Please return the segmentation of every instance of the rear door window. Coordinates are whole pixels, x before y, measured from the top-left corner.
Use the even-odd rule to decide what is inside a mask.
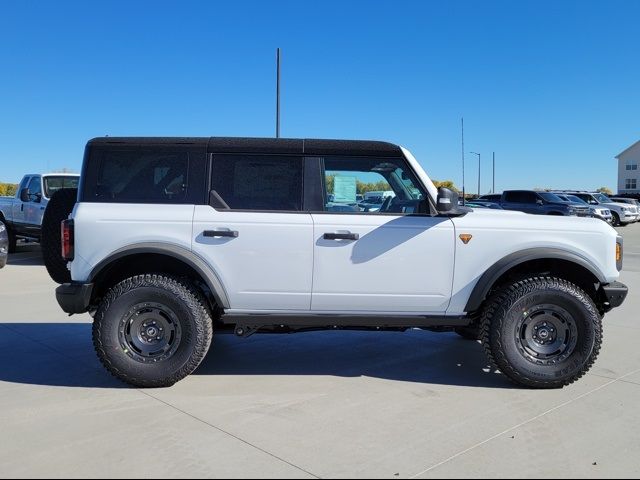
[[[295,156],[263,155],[213,155],[211,189],[218,195],[231,210],[274,211],[303,211],[303,157]]]

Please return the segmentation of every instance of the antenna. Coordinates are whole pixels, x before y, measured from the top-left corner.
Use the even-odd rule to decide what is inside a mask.
[[[280,75],[280,62],[281,64],[280,48],[277,48],[276,62],[277,62],[276,97],[276,138],[280,138]]]
[[[465,159],[464,136],[464,119],[462,116],[461,121],[461,128],[462,150],[462,190],[463,206],[465,203]]]

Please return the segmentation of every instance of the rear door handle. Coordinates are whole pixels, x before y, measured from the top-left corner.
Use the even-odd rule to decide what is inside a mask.
[[[347,232],[343,233],[326,233],[322,236],[326,240],[358,240],[359,238],[359,234],[355,233]]]
[[[204,237],[221,237],[236,238],[240,235],[238,231],[228,230],[205,230],[203,233]]]

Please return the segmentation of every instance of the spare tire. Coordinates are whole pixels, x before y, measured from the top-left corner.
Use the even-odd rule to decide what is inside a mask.
[[[45,211],[43,218],[41,236],[42,234],[41,243],[43,257],[46,268],[50,276],[55,282],[60,284],[71,282],[71,276],[70,272],[67,268],[67,262],[62,258],[61,247],[61,222],[69,217],[73,209],[77,199],[77,189],[62,189],[55,193],[50,199]]]

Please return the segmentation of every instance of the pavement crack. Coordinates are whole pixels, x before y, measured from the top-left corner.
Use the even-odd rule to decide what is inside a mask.
[[[305,469],[281,457],[233,434],[215,425],[192,414],[181,409],[163,400],[150,394],[143,390],[138,389],[139,392],[191,418],[226,435],[231,437],[269,456],[294,468],[316,479],[320,479],[320,477]]]
[[[488,438],[487,439],[457,453],[442,461],[437,463],[418,473],[410,477],[412,479],[417,478],[478,448],[521,427],[529,424],[547,415],[563,408],[575,402],[601,390],[617,382],[630,383],[624,381],[624,379],[637,373],[640,372],[640,368],[615,379],[614,379],[575,398],[562,403],[544,412]]]

